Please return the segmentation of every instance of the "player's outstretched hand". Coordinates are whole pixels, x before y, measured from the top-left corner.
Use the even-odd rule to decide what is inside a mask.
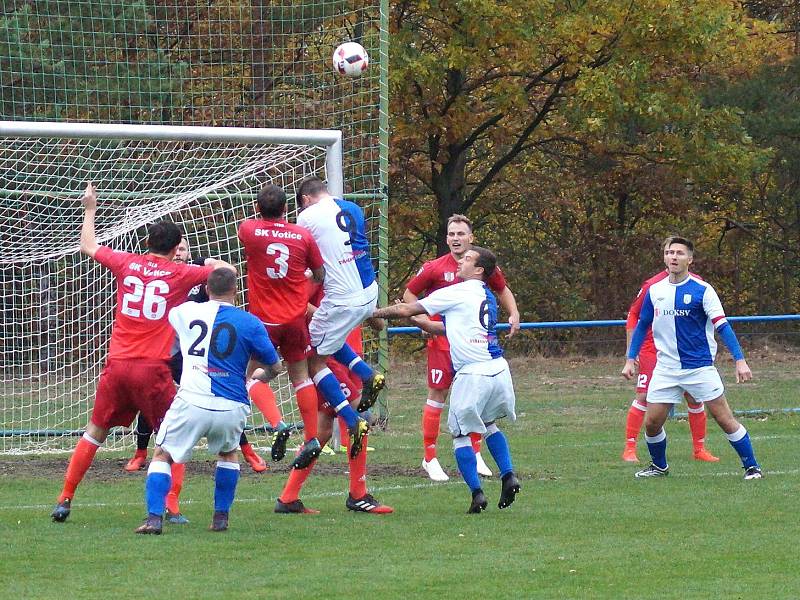
[[[370,317],[365,320],[366,325],[370,327],[374,331],[379,332],[386,328],[386,322],[383,318]]]
[[[625,379],[629,380],[633,378],[635,374],[636,368],[636,361],[632,359],[627,359],[625,364],[621,372],[621,374]]]
[[[95,210],[97,207],[97,194],[92,182],[88,182],[83,196],[81,200],[82,204],[86,210]]]
[[[520,325],[519,316],[510,316],[508,320],[510,328],[507,334],[509,338],[516,334],[520,329]]]
[[[753,375],[745,359],[741,359],[736,361],[736,382],[740,383],[752,380]]]

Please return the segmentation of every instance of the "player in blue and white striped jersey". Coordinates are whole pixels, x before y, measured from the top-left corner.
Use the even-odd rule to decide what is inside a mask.
[[[425,330],[436,335],[446,335],[450,346],[451,358],[455,374],[452,386],[448,426],[453,437],[455,458],[462,476],[472,492],[472,500],[468,513],[479,513],[487,507],[487,501],[481,486],[476,460],[469,434],[478,433],[485,436],[485,442],[501,473],[502,483],[499,508],[505,508],[513,502],[520,489],[520,484],[514,472],[510,451],[506,438],[496,425],[496,420],[505,417],[515,420],[515,396],[509,367],[497,342],[497,300],[485,283],[496,269],[496,259],[493,253],[483,248],[474,246],[459,260],[457,276],[464,281],[435,291],[419,301],[378,309],[372,316],[381,318],[408,317],[419,314],[441,315],[443,320],[424,323]]]
[[[341,392],[340,383],[325,362],[329,355],[353,372],[364,383],[364,392],[358,410],[364,412],[373,405],[385,383],[384,374],[375,372],[345,341],[350,332],[370,316],[377,303],[378,289],[366,234],[364,213],[358,205],[345,199],[332,197],[322,179],[312,176],[304,179],[297,188],[296,199],[302,210],[297,218],[297,224],[310,231],[319,248],[324,263],[325,275],[323,282],[324,296],[308,326],[313,353],[308,357],[309,369],[316,387],[325,399],[346,422],[351,436],[350,453],[352,459],[361,451],[363,437],[368,431],[367,424],[350,405]],[[293,463],[299,468],[305,468],[322,451],[317,440],[309,440]]]
[[[183,370],[177,394],[165,416],[156,438],[156,448],[146,481],[147,520],[135,532],[146,534],[160,534],[166,496],[171,484],[170,467],[171,462],[184,463],[191,457],[195,444],[203,437],[207,438],[209,452],[219,455],[215,476],[215,510],[211,530],[225,531],[239,476],[238,450],[240,437],[250,411],[250,404],[246,387],[246,377],[251,358],[263,372],[262,380],[272,379],[280,372],[281,362],[261,322],[254,316],[234,306],[236,295],[236,273],[232,269],[220,268],[210,274],[207,285],[209,300],[203,303],[187,302],[170,311],[169,320],[179,337],[183,360]]]
[[[674,237],[667,241],[664,257],[669,277],[652,285],[643,301],[639,321],[632,337],[622,375],[631,380],[635,371],[635,360],[648,329],[651,325],[658,360],[647,393],[648,406],[645,418],[646,440],[652,459],[650,466],[636,473],[636,477],[666,476],[669,471],[666,455],[666,434],[663,428],[671,406],[680,402],[685,391],[698,402],[704,402],[742,460],[746,480],[762,478],[762,471],[755,457],[747,430],[735,419],[724,395],[724,387],[714,363],[717,347],[713,332],[718,333],[736,361],[736,383],[752,380],[752,374],[733,330],[727,320],[717,293],[710,284],[689,274],[689,265],[693,262],[694,245],[686,238]]]

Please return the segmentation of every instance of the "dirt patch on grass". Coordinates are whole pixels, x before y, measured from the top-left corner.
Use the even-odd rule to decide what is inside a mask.
[[[52,457],[26,457],[0,458],[0,477],[31,477],[58,480],[63,478],[69,458],[65,456]],[[120,459],[97,459],[87,474],[86,480],[105,481],[115,481],[146,476],[146,470],[130,473],[123,470],[128,458]],[[379,477],[420,477],[420,469],[396,464],[368,464],[368,475]],[[289,460],[285,459],[279,463],[268,463],[268,470],[262,473],[254,473],[247,464],[242,464],[242,476],[262,477],[279,476],[284,479],[289,473]],[[344,475],[349,471],[343,457],[334,459],[341,462],[320,462],[314,468],[314,473],[320,475]],[[216,460],[195,460],[187,463],[186,472],[190,475],[206,475],[212,478],[215,468]]]

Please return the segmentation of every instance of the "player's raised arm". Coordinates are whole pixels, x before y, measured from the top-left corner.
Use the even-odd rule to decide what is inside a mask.
[[[93,259],[99,247],[96,241],[95,230],[95,219],[97,207],[97,200],[96,191],[92,182],[88,182],[81,201],[84,208],[84,220],[81,230],[80,247],[80,251]]]
[[[520,316],[515,298],[512,292],[507,285],[497,296],[498,301],[501,306],[509,315],[508,322],[511,327],[506,337],[511,337],[520,330]]]
[[[209,266],[215,268],[227,268],[232,270],[235,272],[237,271],[236,267],[225,261],[218,259],[206,258],[204,262],[204,266]]]
[[[412,303],[402,303],[391,306],[376,309],[371,316],[374,318],[400,318],[409,317],[426,313],[425,308],[418,302],[414,302]]]

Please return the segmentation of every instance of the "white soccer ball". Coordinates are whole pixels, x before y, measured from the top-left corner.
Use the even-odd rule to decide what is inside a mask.
[[[334,71],[339,74],[351,77],[358,77],[366,70],[369,64],[369,58],[365,49],[359,44],[355,42],[345,42],[337,47],[333,54],[332,60]]]

